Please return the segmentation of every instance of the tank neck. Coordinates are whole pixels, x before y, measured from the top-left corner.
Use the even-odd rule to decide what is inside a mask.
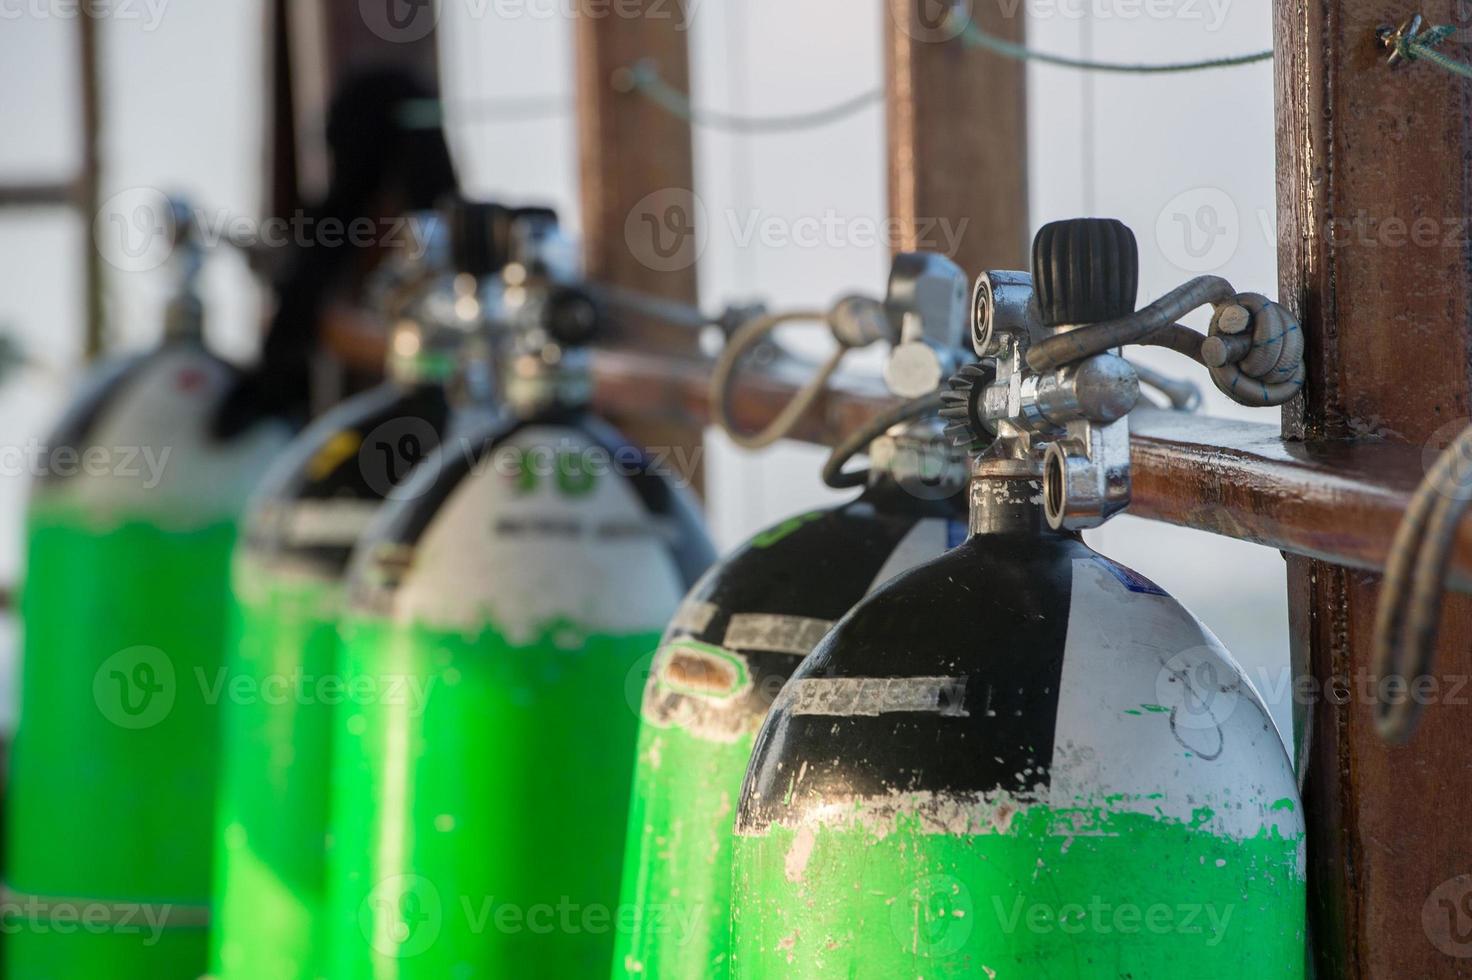
[[[1039,480],[1029,477],[983,473],[973,474],[969,489],[970,508],[969,535],[1027,534],[1040,536],[1053,533],[1044,520],[1042,487]]]
[[[881,483],[899,486],[924,499],[944,499],[960,494],[967,485],[967,464],[965,456],[951,444],[944,431],[944,423],[938,418],[928,418],[894,427],[871,443],[867,452],[870,458],[869,486]]]
[[[591,368],[591,354],[587,350],[548,345],[538,349],[515,353],[507,358],[503,374],[503,394],[509,409],[519,419],[527,420],[563,413],[580,413],[591,405],[593,384]]]
[[[164,344],[194,343],[202,345],[204,334],[204,311],[202,302],[194,292],[182,292],[170,299],[165,311],[163,333]]]
[[[385,374],[389,380],[403,387],[445,387],[455,373],[456,361],[455,356],[442,352],[432,352],[421,351],[408,355],[391,354],[386,364]]]

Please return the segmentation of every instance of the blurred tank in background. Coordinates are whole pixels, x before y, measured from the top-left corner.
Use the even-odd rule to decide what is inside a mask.
[[[339,668],[337,622],[348,558],[368,522],[409,472],[440,445],[457,417],[451,402],[464,401],[466,380],[490,378],[488,318],[460,301],[503,265],[511,212],[497,205],[456,201],[413,221],[420,232],[401,256],[386,263],[375,293],[391,333],[384,382],[324,415],[294,442],[269,473],[254,499],[233,570],[238,624],[230,660],[230,678],[247,695],[226,705],[211,968],[220,978],[312,978],[325,966],[326,841],[329,806],[330,744],[334,713],[350,689]],[[471,398],[471,412],[496,411]]]
[[[337,732],[329,881],[333,920],[331,976],[339,978],[489,976],[600,976],[612,955],[612,928],[495,929],[489,924],[502,907],[612,911],[618,902],[621,855],[643,677],[663,625],[713,556],[694,508],[675,478],[589,413],[588,343],[599,333],[601,313],[574,282],[552,212],[523,209],[516,220],[511,262],[482,301],[505,323],[497,357],[500,393],[512,419],[463,433],[422,465],[381,513],[356,553],[343,632],[345,674],[375,691],[348,704]]]
[[[27,561],[20,607],[24,628],[20,719],[14,744],[8,818],[8,882],[21,914],[4,950],[10,977],[195,978],[204,969],[209,910],[213,808],[218,716],[227,637],[230,558],[245,497],[290,432],[284,420],[265,413],[243,420],[229,439],[212,435],[212,421],[239,379],[238,371],[208,351],[195,284],[202,258],[183,209],[178,210],[173,259],[180,279],[157,350],[98,368],[49,441],[45,475],[35,486],[27,517]],[[84,911],[139,926],[98,931],[55,928]]]

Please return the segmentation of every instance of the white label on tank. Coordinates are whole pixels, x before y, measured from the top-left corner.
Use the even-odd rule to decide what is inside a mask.
[[[303,500],[284,506],[280,524],[284,543],[300,547],[323,546],[350,546],[359,539],[382,505],[375,500],[329,499],[325,500]]]
[[[228,367],[201,351],[180,348],[155,355],[126,379],[105,407],[85,445],[77,446],[74,466],[70,452],[51,463],[66,480],[56,488],[54,499],[70,501],[102,521],[141,516],[163,526],[182,530],[235,516],[274,455],[286,444],[289,434],[284,424],[267,420],[228,442],[215,439],[210,432],[215,413],[230,388],[232,377]]]
[[[681,631],[693,634],[700,634],[704,632],[719,612],[719,607],[712,603],[693,600],[685,600],[677,611],[670,624],[670,630]]]
[[[804,678],[790,682],[782,697],[789,702],[791,715],[816,715],[846,717],[874,716],[903,712],[937,714],[950,717],[968,717],[964,702],[967,679],[946,677],[912,677],[908,678]]]
[[[501,444],[496,457],[481,461],[453,492],[430,523],[418,545],[394,606],[397,617],[443,628],[477,631],[492,623],[512,643],[534,642],[550,625],[565,624],[570,629],[622,634],[662,631],[685,591],[665,534],[625,476],[612,471],[572,484],[547,474],[530,481],[508,463],[519,452],[549,460],[562,452],[600,458],[596,445],[580,431],[560,426],[526,427]]]
[[[1072,594],[1050,772],[1049,804],[1059,809],[1098,806],[1107,798],[1110,808],[1199,822],[1207,832],[1244,838],[1273,824],[1286,834],[1302,834],[1303,824],[1294,775],[1281,739],[1258,695],[1213,634],[1176,601],[1140,577],[1101,557],[1073,561]]]
[[[833,626],[831,621],[805,617],[768,614],[734,614],[728,624],[723,643],[728,649],[772,652],[806,656]]]

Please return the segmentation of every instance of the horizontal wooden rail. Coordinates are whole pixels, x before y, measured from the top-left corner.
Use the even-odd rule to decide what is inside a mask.
[[[39,182],[35,183],[12,183],[0,184],[0,208],[40,208],[80,206],[82,200],[78,183]]]
[[[1132,414],[1133,497],[1129,512],[1136,516],[1231,537],[1357,569],[1380,571],[1410,497],[1425,473],[1420,448],[1375,441],[1291,442],[1281,438],[1276,421],[1255,423],[1147,409]],[[595,358],[595,401],[603,411],[708,424],[710,361],[619,350],[600,351]],[[799,440],[830,446],[891,400],[877,381],[841,377],[792,435]],[[756,428],[771,418],[792,394],[798,380],[779,370],[749,372],[733,400],[733,419],[744,427]],[[1452,560],[1451,586],[1472,593],[1472,529],[1464,529]]]

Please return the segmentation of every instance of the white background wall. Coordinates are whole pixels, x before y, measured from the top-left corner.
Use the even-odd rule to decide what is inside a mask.
[[[1142,303],[1201,270],[1225,275],[1240,287],[1275,292],[1271,66],[1263,64],[1217,72],[1146,77],[1085,74],[1047,66],[1029,67],[1032,223],[1085,214],[1116,216],[1133,225],[1141,244]],[[107,194],[137,186],[184,192],[205,208],[253,215],[261,193],[259,0],[128,0],[102,23],[108,127],[105,136]],[[846,243],[822,247],[743,247],[731,230],[754,218],[781,223],[831,216],[863,222],[885,214],[883,113],[877,104],[848,119],[808,133],[754,136],[696,132],[697,190],[712,220],[699,278],[707,302],[762,295],[774,306],[824,304],[847,290],[882,290],[888,259],[884,244]],[[453,102],[452,148],[470,191],[552,202],[576,220],[576,143],[570,112],[517,121],[488,119],[474,99],[572,94],[570,0],[446,0],[441,30],[446,92]],[[883,10],[879,0],[687,0],[696,103],[747,114],[784,113],[825,106],[881,85]],[[1232,648],[1288,727],[1284,577],[1281,557],[1269,550],[1125,517],[1090,537],[1094,545],[1154,578],[1197,612]],[[20,444],[43,433],[74,379],[82,327],[77,252],[90,229],[63,215],[0,214],[0,328],[17,333],[40,364],[0,388],[0,444]],[[1028,12],[1029,43],[1041,49],[1138,63],[1265,49],[1270,43],[1270,5],[1210,0],[1018,0]],[[0,0],[0,180],[61,177],[76,158],[72,27],[59,0]],[[795,445],[750,457],[711,435],[711,523],[726,546],[793,510],[839,499],[818,481],[819,450]],[[260,300],[237,257],[225,254],[213,260],[206,279],[214,340],[230,355],[246,358],[254,351]],[[157,333],[158,275],[114,272],[108,292],[115,342],[142,345]],[[27,481],[7,473],[0,476],[0,582],[14,581],[19,565],[18,519]],[[1215,393],[1203,372],[1170,355],[1140,356],[1203,385],[1212,413],[1276,423],[1276,411],[1243,411]]]

